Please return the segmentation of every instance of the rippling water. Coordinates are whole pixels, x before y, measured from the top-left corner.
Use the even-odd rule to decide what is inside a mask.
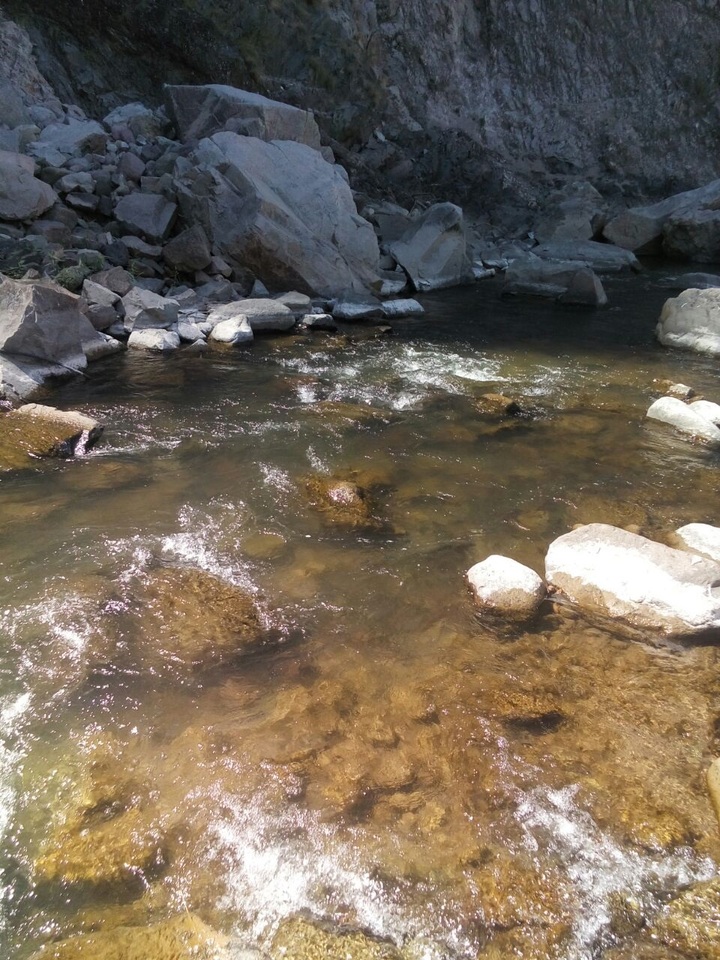
[[[611,309],[588,313],[544,304],[499,301],[491,284],[425,297],[426,317],[396,324],[390,339],[358,325],[339,338],[320,334],[257,341],[251,349],[163,359],[132,354],[91,368],[90,376],[56,390],[51,402],[91,412],[107,425],[103,442],[89,457],[74,462],[36,461],[27,472],[1,475],[0,829],[4,833],[2,955],[25,958],[45,942],[83,931],[149,923],[187,908],[244,945],[266,948],[282,919],[301,914],[367,931],[426,956],[594,957],[633,938],[680,889],[716,875],[720,846],[702,774],[717,748],[717,655],[714,647],[679,649],[629,640],[551,606],[530,630],[502,631],[478,618],[465,591],[463,572],[493,551],[507,554],[541,571],[548,542],[578,523],[606,521],[661,539],[686,521],[719,523],[716,491],[720,456],[643,419],[661,378],[686,382],[711,399],[719,399],[716,361],[663,350],[652,339],[664,292],[651,274],[608,283]],[[177,568],[204,571],[253,597],[267,643],[243,657],[187,667],[172,648],[175,632],[212,630],[206,616],[168,614],[152,577]],[[350,476],[374,491],[380,522],[366,530],[334,526],[307,498],[311,477]],[[480,415],[473,401],[490,390],[514,397],[530,415],[506,420]],[[117,878],[111,865],[124,857],[143,864]]]

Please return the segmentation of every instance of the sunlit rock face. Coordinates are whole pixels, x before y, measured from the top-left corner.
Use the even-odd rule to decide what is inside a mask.
[[[322,132],[353,148],[359,176],[388,178],[402,192],[434,184],[447,199],[462,200],[490,191],[516,201],[547,176],[591,177],[594,184],[628,182],[666,195],[713,178],[717,143],[716,58],[720,27],[713,4],[699,0],[680,4],[667,0],[601,0],[568,7],[559,0],[522,0],[510,5],[488,0],[414,0],[394,5],[383,0],[269,4],[257,1],[228,5],[212,0],[125,4],[121,0],[45,3],[40,0],[8,0],[5,11],[31,29],[44,72],[63,100],[92,108],[133,99],[160,101],[162,82],[230,84],[314,110]]]

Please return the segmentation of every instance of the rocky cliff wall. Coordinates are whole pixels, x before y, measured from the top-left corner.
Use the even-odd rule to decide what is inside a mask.
[[[587,178],[610,195],[667,194],[718,176],[720,60],[720,10],[717,0],[516,0],[216,0],[52,0],[4,0],[4,11],[30,30],[41,69],[62,96],[100,113],[133,97],[158,100],[162,81],[228,82],[314,109],[325,136],[350,152],[342,156],[361,183],[382,185],[402,200],[414,195],[437,195],[482,207],[483,198],[531,205],[545,187],[567,178]]]

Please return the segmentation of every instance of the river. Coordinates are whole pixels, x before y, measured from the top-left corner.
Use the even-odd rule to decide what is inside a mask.
[[[477,615],[463,579],[466,569],[492,552],[511,556],[541,572],[547,545],[575,524],[604,521],[662,539],[684,522],[720,523],[716,498],[720,455],[643,418],[662,380],[680,381],[718,401],[717,360],[661,349],[652,334],[666,291],[653,267],[639,277],[608,280],[609,309],[586,311],[533,301],[501,301],[492,282],[425,296],[425,317],[395,322],[392,337],[358,325],[343,334],[267,337],[246,349],[162,358],[133,353],[92,366],[86,377],[55,389],[49,402],[89,412],[106,425],[104,438],[89,456],[74,461],[36,460],[27,471],[0,475],[0,825],[3,835],[0,954],[23,960],[47,941],[90,930],[149,923],[189,909],[246,947],[266,949],[284,918],[302,915],[388,939],[417,958],[495,956],[591,958],[636,936],[680,889],[718,874],[720,838],[704,785],[704,771],[720,744],[717,649],[632,639],[549,601],[536,623],[512,629]],[[203,571],[253,597],[265,641],[246,655],[191,670],[173,651],[174,633],[213,630],[153,583],[176,569]],[[369,491],[373,523],[354,530],[312,504],[312,478],[343,477]],[[476,400],[489,391],[513,397],[527,415],[507,418],[479,413]]]

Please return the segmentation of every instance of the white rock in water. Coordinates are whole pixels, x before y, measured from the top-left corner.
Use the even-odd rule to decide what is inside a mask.
[[[250,298],[241,301],[237,301],[217,307],[210,312],[207,319],[214,326],[225,320],[241,317],[248,323],[252,331],[285,331],[290,329],[296,324],[295,316],[288,306],[278,300]]]
[[[546,559],[546,580],[579,606],[618,620],[638,629],[659,631],[669,637],[698,639],[720,637],[720,564],[691,553],[669,547],[621,529],[604,524],[591,524],[579,528],[555,540],[549,547]]]
[[[416,299],[400,299],[388,301],[382,304],[382,313],[387,318],[411,316],[418,316],[424,314],[424,308]]]
[[[690,404],[691,411],[698,414],[717,426],[720,427],[720,404],[704,400],[697,400]]]
[[[519,617],[528,617],[536,613],[546,594],[545,582],[534,571],[512,559],[498,555],[491,555],[483,561],[473,566],[466,575],[475,599],[482,606],[495,613]]]
[[[647,417],[666,423],[685,433],[710,441],[720,443],[720,429],[710,420],[693,410],[696,404],[689,406],[677,398],[665,396],[658,399],[650,407],[647,412]]]
[[[699,554],[720,563],[720,527],[699,523],[692,523],[679,528],[675,533],[679,548]]]
[[[697,289],[691,288],[686,290],[677,297],[669,299],[664,304],[656,330],[657,339],[665,346],[691,350],[695,352],[720,355],[720,288]]]
[[[246,316],[242,315],[239,315],[223,320],[214,325],[210,335],[210,339],[216,342],[225,343],[236,345],[244,342],[248,342],[254,339],[253,331]]]
[[[132,348],[136,348],[159,352],[170,352],[179,348],[180,344],[180,338],[176,332],[168,330],[156,328],[146,328],[148,329],[133,330],[128,340],[128,347]]]

